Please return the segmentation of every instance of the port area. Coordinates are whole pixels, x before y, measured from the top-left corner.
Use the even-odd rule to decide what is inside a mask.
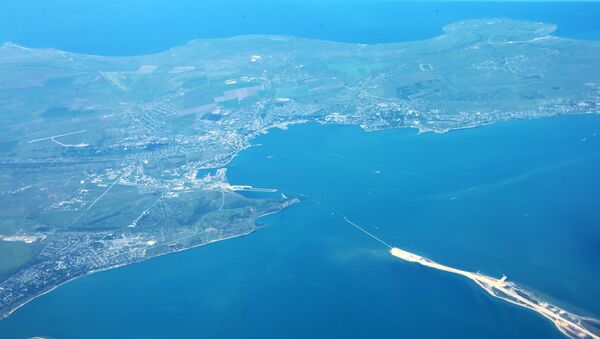
[[[542,300],[516,284],[512,282],[507,281],[505,276],[499,279],[488,276],[483,274],[466,271],[443,265],[418,255],[393,246],[389,251],[393,256],[409,262],[415,263],[435,269],[461,275],[473,281],[491,295],[498,298],[519,306],[527,308],[543,316],[553,322],[556,327],[565,335],[572,338],[591,338],[595,339],[600,337],[583,326],[583,322],[586,321],[598,323],[598,321],[592,318],[581,317]]]

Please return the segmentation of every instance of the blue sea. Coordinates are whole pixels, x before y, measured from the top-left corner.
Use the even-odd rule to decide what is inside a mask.
[[[277,188],[286,195],[303,197],[300,204],[259,220],[262,227],[252,234],[74,280],[37,299],[0,322],[0,338],[43,336],[62,338],[308,338],[312,337],[381,338],[562,338],[552,323],[538,315],[490,296],[469,280],[401,261],[387,254],[387,249],[343,221],[343,215],[393,245],[455,267],[508,278],[564,308],[583,315],[600,316],[600,245],[600,116],[582,115],[510,122],[440,134],[420,134],[411,128],[366,132],[355,126],[306,124],[273,131],[253,141],[259,146],[245,150],[227,167],[230,183]],[[430,3],[321,1],[312,3],[297,1],[213,4],[190,2],[148,4],[144,1],[83,3],[76,1],[39,1],[1,2],[0,39],[34,47],[52,47],[86,53],[117,55],[140,54],[162,50],[194,39],[254,33],[289,34],[304,37],[368,43],[425,39],[440,34],[442,25],[461,19],[502,16],[557,23],[559,36],[600,40],[600,27],[596,22],[600,3]]]
[[[154,0],[90,0],[86,1],[74,0],[0,0],[0,42],[9,41],[31,47],[50,47],[75,52],[105,55],[135,55],[156,52],[187,43],[193,39],[225,37],[246,34],[281,34],[301,37],[360,43],[383,43],[427,39],[441,34],[444,25],[460,20],[499,17],[549,22],[558,25],[557,35],[571,38],[600,40],[600,27],[597,23],[600,12],[600,2],[578,2],[508,1],[482,2],[366,0],[201,0]]]

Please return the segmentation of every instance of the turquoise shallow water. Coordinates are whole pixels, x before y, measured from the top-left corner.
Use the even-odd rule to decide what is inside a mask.
[[[0,333],[7,338],[46,335],[62,338],[157,337],[235,337],[254,338],[277,337],[347,337],[351,338],[444,337],[455,338],[562,337],[552,324],[537,315],[489,296],[470,281],[441,272],[405,263],[390,256],[385,248],[342,221],[343,214],[383,238],[387,242],[453,266],[497,275],[504,274],[570,310],[599,316],[600,290],[596,285],[600,275],[597,263],[600,258],[600,211],[596,208],[600,185],[600,116],[573,116],[530,121],[516,121],[442,134],[417,134],[415,130],[389,130],[366,133],[356,127],[309,124],[273,131],[255,141],[262,146],[245,150],[229,167],[231,183],[280,188],[287,195],[303,194],[303,203],[261,220],[265,226],[249,236],[226,241],[75,280],[28,305],[0,323]]]

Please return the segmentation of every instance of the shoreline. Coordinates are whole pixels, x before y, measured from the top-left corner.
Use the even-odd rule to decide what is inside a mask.
[[[386,242],[345,217],[342,217],[344,221],[386,247],[391,255],[404,261],[424,266],[429,268],[454,274],[467,278],[475,283],[493,297],[497,298],[514,305],[528,309],[551,321],[561,333],[573,339],[578,338],[600,339],[600,336],[591,328],[585,326],[584,321],[595,323],[600,323],[600,321],[592,317],[583,317],[561,308],[537,296],[515,283],[507,280],[507,276],[504,275],[500,278],[494,278],[478,272],[472,272],[441,264],[427,258],[391,245]]]
[[[544,39],[550,38],[568,41],[600,41],[597,39],[566,35],[561,33],[559,24],[551,20],[536,18],[514,18],[504,15],[496,16],[484,15],[478,18],[466,17],[451,19],[437,25],[437,32],[427,37],[413,37],[409,39],[397,39],[381,41],[357,41],[345,39],[335,39],[324,37],[317,37],[305,36],[283,32],[272,32],[258,33],[252,32],[236,33],[220,36],[190,37],[187,41],[169,45],[157,50],[143,52],[120,54],[81,51],[44,46],[32,46],[35,44],[20,43],[10,39],[0,41],[0,48],[12,48],[26,50],[42,49],[53,52],[68,55],[88,55],[94,57],[114,57],[119,58],[166,54],[183,47],[195,44],[209,42],[235,41],[242,39],[286,39],[309,40],[324,43],[343,45],[370,46],[395,45],[425,41],[435,41],[450,35],[454,33],[453,27],[468,22],[490,20],[509,20],[517,22],[528,22],[542,25],[549,30]],[[502,43],[520,43],[519,42],[499,42]]]
[[[571,338],[581,338],[600,339],[600,337],[590,328],[584,326],[583,321],[598,323],[597,319],[590,317],[583,317],[568,311],[542,299],[515,283],[507,280],[505,274],[499,279],[476,272],[472,272],[441,264],[429,259],[407,251],[385,244],[391,247],[389,253],[393,256],[408,262],[419,264],[434,269],[462,276],[474,282],[491,296],[499,299],[514,305],[528,309],[551,321],[562,334]],[[352,224],[356,227],[360,228],[358,225]],[[351,223],[348,219],[347,222]]]
[[[199,244],[193,246],[159,254],[148,257],[141,260],[115,265],[100,269],[90,271],[86,273],[69,279],[56,285],[50,287],[42,292],[31,297],[4,312],[0,312],[0,321],[6,319],[15,312],[37,298],[41,297],[66,284],[73,281],[90,275],[120,268],[126,266],[137,264],[149,261],[163,256],[175,254],[208,245],[227,240],[248,236],[263,227],[262,225],[258,226],[257,221],[261,218],[278,213],[289,207],[297,204],[300,201],[296,199],[292,199],[284,203],[279,210],[262,214],[257,217],[254,221],[255,228],[247,232],[229,236]]]
[[[223,166],[209,167],[205,167],[201,169],[214,169],[228,165],[243,151],[249,148],[261,146],[250,143],[257,138],[255,137],[268,134],[273,129],[278,129],[285,130],[290,126],[300,126],[310,123],[314,123],[324,126],[328,125],[357,127],[365,133],[369,133],[381,131],[400,129],[415,129],[418,135],[431,133],[438,134],[445,134],[450,132],[489,126],[499,123],[509,123],[515,121],[551,119],[554,118],[579,116],[600,115],[600,112],[592,111],[587,112],[572,112],[555,114],[536,117],[536,116],[505,119],[500,119],[480,124],[469,125],[441,130],[424,130],[417,126],[411,125],[387,127],[371,129],[367,129],[358,124],[350,122],[332,122],[317,120],[310,121],[306,120],[299,120],[293,121],[283,124],[274,125],[266,127],[251,135],[247,140],[247,144],[242,147],[231,155]],[[111,270],[125,266],[143,262],[166,255],[178,253],[217,242],[230,239],[249,235],[263,226],[259,226],[248,232],[215,240],[185,248],[159,254],[140,260],[116,265],[91,271],[84,274],[69,279],[56,285],[52,286],[40,293],[27,299],[15,306],[10,308],[6,311],[0,312],[0,321],[7,318],[19,309],[35,299],[51,292],[55,289],[71,281],[96,273]],[[297,203],[293,198],[288,204],[284,204],[280,210],[264,214],[257,217],[254,222],[263,217],[280,212],[282,210]]]
[[[34,296],[25,300],[21,303],[11,308],[7,311],[0,313],[0,321],[6,319],[12,315],[12,314],[32,301],[47,294],[60,287],[68,283],[78,279],[98,273],[116,269],[127,266],[141,263],[164,256],[178,253],[201,247],[207,245],[223,241],[250,235],[261,227],[258,227],[245,233],[230,236],[214,240],[204,243],[185,248],[159,254],[149,257],[145,259],[111,266],[104,268],[90,271],[84,274],[72,278],[53,286]],[[278,212],[272,212],[258,217],[257,219],[266,215],[276,213]]]

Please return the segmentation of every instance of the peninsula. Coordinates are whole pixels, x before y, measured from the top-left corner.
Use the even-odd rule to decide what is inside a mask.
[[[508,302],[531,310],[552,321],[559,331],[571,338],[577,338],[596,339],[600,338],[597,334],[584,326],[584,322],[600,324],[599,320],[592,318],[579,316],[543,300],[513,282],[506,281],[506,275],[498,279],[480,273],[476,273],[463,270],[440,264],[429,259],[390,245],[358,225],[344,217],[345,221],[361,231],[389,248],[390,254],[396,257],[406,261],[419,264],[431,268],[459,275],[470,279],[492,296]]]
[[[7,316],[19,306],[65,282],[84,275],[251,232],[260,216],[278,211],[297,200],[280,195],[278,188],[255,188],[252,182],[230,183],[225,172],[232,159],[268,130],[308,122],[355,125],[369,131],[390,128],[414,128],[438,133],[514,119],[529,119],[569,114],[598,114],[600,105],[600,42],[560,38],[554,35],[555,25],[500,18],[464,21],[447,25],[440,36],[422,41],[365,45],[280,36],[255,35],[209,40],[199,40],[155,54],[119,57],[78,54],[49,48],[30,48],[6,42],[0,48],[0,318]]]

